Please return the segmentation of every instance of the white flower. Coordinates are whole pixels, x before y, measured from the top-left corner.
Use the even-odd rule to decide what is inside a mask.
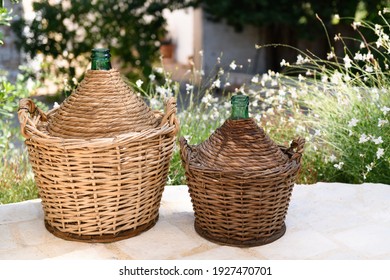
[[[258,83],[258,80],[259,82],[258,76],[254,76],[251,80],[252,83]]]
[[[376,153],[377,159],[380,159],[384,154],[384,149],[380,148],[379,147]]]
[[[194,86],[190,84],[186,84],[186,91],[192,91],[194,87]]]
[[[298,76],[298,79],[301,83],[304,79],[305,81],[305,77],[303,77],[300,73]]]
[[[218,100],[218,98],[213,98],[211,94],[205,94],[202,99],[201,101],[207,106],[205,107],[208,107],[212,105],[212,103],[216,103]]]
[[[212,84],[212,88],[220,88],[221,83],[220,79],[215,80]]]
[[[233,70],[235,70],[237,66],[238,65],[234,62],[236,61],[232,61],[230,65],[228,66]]]
[[[377,138],[372,137],[372,141],[377,145],[381,144],[382,143],[383,143],[382,137],[380,136]]]
[[[384,125],[388,123],[388,120],[383,120],[379,118],[378,121],[378,127],[384,126]]]
[[[358,22],[354,21],[353,23],[353,27],[355,30],[359,27],[361,26],[361,22]]]
[[[349,58],[348,53],[343,59],[345,68],[347,69],[351,67],[352,66],[351,62],[353,61]]]
[[[321,131],[317,129],[318,130],[315,130],[314,136],[320,136],[321,135]]]
[[[53,108],[55,109],[61,106],[56,102],[54,102]]]
[[[157,86],[156,88],[156,92],[161,95],[163,95],[165,93],[165,89],[161,86]]]
[[[368,72],[373,72],[373,67],[369,65],[366,65],[365,70]]]
[[[361,42],[359,47],[361,48],[359,49],[362,49],[366,47],[364,43],[365,42]]]
[[[385,116],[390,110],[390,108],[386,106],[385,106],[381,108],[381,110]]]
[[[382,46],[383,45],[383,41],[381,37],[379,37],[377,41],[374,43],[376,43],[376,47],[378,48]]]
[[[334,164],[334,167],[340,170],[341,170],[344,164],[344,162],[339,162],[338,164]]]
[[[370,52],[368,52],[365,56],[365,60],[369,61],[370,60],[374,59],[374,57],[372,53]]]
[[[157,108],[161,107],[162,104],[161,103],[158,99],[154,98],[151,98],[150,100],[150,104],[152,108]]]
[[[335,155],[333,154],[329,157],[329,161],[332,162],[333,162],[337,159]]]
[[[351,77],[347,74],[345,75],[344,76],[344,80],[345,82],[349,82],[351,79]]]
[[[364,59],[364,56],[359,52],[357,52],[354,57],[354,60],[361,61],[365,60]]]
[[[305,59],[300,53],[297,57],[296,65],[297,64],[303,64],[309,60],[305,57]]]
[[[335,56],[336,55],[332,52],[328,53],[327,54],[327,59],[330,60],[334,58]]]
[[[140,88],[142,86],[143,82],[142,80],[138,79],[136,82],[137,87]]]
[[[289,66],[289,63],[285,61],[287,60],[283,59],[282,60],[280,63],[281,68],[282,67],[285,66]]]
[[[153,81],[155,80],[156,76],[154,74],[150,74],[149,77],[150,80]]]
[[[335,84],[339,84],[343,83],[342,76],[344,76],[340,73],[341,72],[335,71],[330,78],[331,82],[331,83]]]
[[[161,74],[165,71],[164,70],[162,67],[157,67],[156,69],[155,67],[155,72]]]
[[[355,127],[359,121],[358,119],[354,118],[353,117],[349,123],[348,122],[348,127]]]
[[[199,53],[200,56],[203,56],[203,50],[200,50]]]
[[[364,143],[370,140],[370,137],[363,133],[364,134],[361,134],[359,141],[359,143]]]

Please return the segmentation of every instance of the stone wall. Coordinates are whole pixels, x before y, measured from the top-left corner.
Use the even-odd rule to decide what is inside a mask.
[[[222,22],[213,22],[207,19],[207,15],[200,9],[196,9],[194,13],[194,60],[198,70],[202,66],[206,77],[212,75],[217,65],[218,58],[220,58],[222,66],[230,71],[231,82],[235,84],[241,84],[251,75],[255,73],[262,73],[266,71],[266,53],[262,50],[257,50],[255,46],[261,43],[264,30],[254,27],[248,26],[241,32],[236,32],[234,28]],[[228,67],[233,61],[238,65],[243,65],[243,68],[238,67],[234,70]],[[199,55],[200,50],[203,52],[203,56]]]

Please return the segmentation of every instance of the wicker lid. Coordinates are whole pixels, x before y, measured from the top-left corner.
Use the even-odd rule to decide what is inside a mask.
[[[219,128],[205,141],[198,146],[196,155],[191,160],[191,165],[196,165],[216,170],[228,170],[232,171],[237,170],[254,170],[261,171],[279,167],[287,163],[288,157],[265,133],[263,129],[257,125],[253,119],[247,119],[233,120],[227,119],[223,125]]]
[[[158,126],[158,120],[152,111],[141,98],[137,96],[131,88],[123,81],[118,70],[112,69],[110,70],[88,70],[83,80],[77,88],[61,105],[50,117],[48,121],[48,131],[51,135],[64,138],[91,138],[112,137],[127,132],[137,132],[156,127]]]

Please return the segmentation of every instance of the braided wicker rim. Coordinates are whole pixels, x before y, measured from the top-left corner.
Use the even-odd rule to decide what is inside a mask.
[[[197,145],[189,145],[187,140],[183,137],[180,138],[181,155],[182,161],[187,168],[210,173],[248,174],[247,175],[260,173],[265,176],[277,173],[283,174],[292,168],[297,164],[299,165],[303,152],[305,141],[303,138],[298,138],[292,141],[289,148],[280,145],[276,145],[264,132],[264,130],[257,126],[253,119],[245,119],[241,120],[226,120],[224,124],[219,128],[206,140],[202,143]],[[250,144],[240,143],[239,147],[235,147],[235,143],[228,145],[226,143],[228,138],[235,134],[240,134],[232,140],[238,142],[246,133],[251,134],[249,140],[253,141]],[[259,136],[259,143],[252,143]],[[255,157],[254,162],[247,157]],[[261,151],[252,151],[256,149]]]
[[[179,130],[179,123],[176,114],[176,103],[175,98],[171,98],[166,101],[165,114],[163,114],[159,111],[152,111],[160,121],[160,123],[156,128],[152,128],[137,132],[137,131],[124,132],[114,136],[92,138],[88,139],[78,138],[64,138],[51,135],[47,129],[48,121],[56,112],[58,108],[53,109],[47,113],[44,112],[39,108],[35,104],[32,99],[24,98],[19,101],[18,117],[20,124],[21,134],[27,139],[32,139],[43,142],[47,144],[58,144],[66,148],[101,147],[105,147],[106,144],[110,144],[114,141],[118,141],[123,139],[136,140],[152,137],[162,134],[171,136],[175,136]]]

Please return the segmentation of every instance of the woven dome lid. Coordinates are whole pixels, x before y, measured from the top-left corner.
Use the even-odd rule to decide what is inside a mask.
[[[92,138],[111,137],[127,132],[137,132],[156,127],[158,126],[158,120],[152,111],[141,98],[137,96],[129,86],[123,81],[118,70],[112,69],[110,70],[88,70],[83,80],[77,88],[61,105],[50,117],[48,121],[48,132],[53,136],[65,138],[84,138],[88,139]]]
[[[219,128],[205,141],[197,146],[197,152],[195,157],[191,159],[191,163],[200,166],[216,170],[227,170],[231,171],[238,170],[252,170],[261,171],[283,166],[287,163],[288,157],[265,133],[263,129],[258,126],[253,119],[247,119],[233,120],[227,119],[223,125]]]

